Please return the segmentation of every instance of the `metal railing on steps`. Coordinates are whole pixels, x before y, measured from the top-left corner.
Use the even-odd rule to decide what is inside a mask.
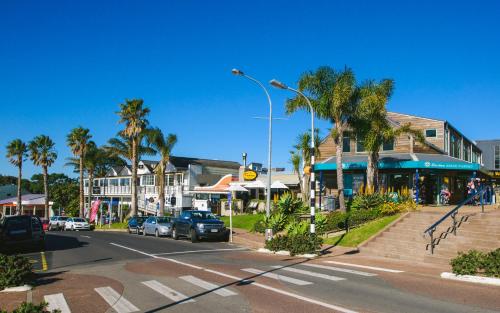
[[[467,221],[469,217],[468,215],[464,215],[459,219],[457,219],[457,215],[460,208],[466,204],[479,200],[481,207],[482,212],[484,213],[484,195],[486,191],[485,189],[481,189],[481,190],[474,194],[470,196],[460,203],[453,209],[444,215],[437,221],[425,230],[423,234],[424,236],[429,235],[430,239],[430,243],[426,244],[426,250],[430,250],[431,254],[435,254],[434,253],[435,246],[439,244],[442,239],[446,239],[449,234],[457,235],[457,230],[461,225],[463,223]],[[434,233],[439,225],[449,218],[449,216],[452,220],[452,225],[445,230],[437,237],[434,236]]]

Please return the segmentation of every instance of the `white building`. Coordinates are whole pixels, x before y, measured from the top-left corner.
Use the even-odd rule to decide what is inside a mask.
[[[181,157],[172,156],[166,168],[165,174],[166,180],[165,193],[166,199],[166,211],[178,211],[192,207],[192,192],[196,187],[209,186],[214,184],[226,175],[230,174],[237,177],[240,164],[237,162]],[[131,166],[113,168],[103,177],[95,178],[92,193],[92,200],[100,199],[111,204],[115,213],[120,217],[124,211],[124,206],[129,207],[131,202]],[[137,183],[138,197],[138,210],[145,214],[155,214],[159,206],[158,187],[154,171],[158,161],[151,161],[141,160],[138,165],[138,179]],[[88,178],[84,180],[86,202],[89,194],[89,183]]]

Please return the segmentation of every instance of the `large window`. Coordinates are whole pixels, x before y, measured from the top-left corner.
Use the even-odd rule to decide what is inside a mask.
[[[436,129],[427,129],[425,132],[425,136],[429,138],[435,138],[437,135]]]
[[[390,141],[384,142],[383,145],[383,151],[390,151],[394,150],[394,141],[392,140]]]
[[[500,169],[500,146],[495,146],[494,149],[494,163],[495,169]]]
[[[350,136],[348,135],[344,135],[343,140],[343,152],[350,152]]]
[[[141,179],[142,179],[142,186],[154,186],[154,175],[143,175]]]
[[[120,186],[130,186],[130,178],[121,178],[120,181]]]
[[[110,179],[109,182],[110,186],[118,186],[119,184],[119,180],[117,179]]]
[[[461,142],[460,138],[458,137],[456,133],[452,132],[450,134],[450,156],[457,158],[460,158]]]
[[[470,162],[471,160],[471,144],[467,142],[464,141],[463,148],[463,160]]]
[[[166,180],[167,184],[165,185],[169,186],[173,186],[174,184],[174,180],[173,176],[174,176],[173,174],[170,174],[166,175]]]
[[[176,174],[175,177],[176,181],[176,185],[182,185],[183,183],[183,175],[181,174]]]

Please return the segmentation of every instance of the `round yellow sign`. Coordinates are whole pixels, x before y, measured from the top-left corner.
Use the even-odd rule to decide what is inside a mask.
[[[254,181],[257,177],[258,175],[256,171],[250,170],[245,170],[243,174],[243,179],[246,181]]]

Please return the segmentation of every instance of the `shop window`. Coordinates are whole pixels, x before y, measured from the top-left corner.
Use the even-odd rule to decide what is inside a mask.
[[[365,140],[360,140],[358,139],[356,143],[356,152],[365,152],[364,141]]]
[[[392,140],[390,141],[384,142],[383,145],[383,151],[390,151],[394,150],[394,141]]]
[[[350,152],[350,139],[349,135],[344,135],[343,140],[343,152]]]
[[[435,138],[437,135],[436,129],[427,129],[425,132],[425,136],[429,138]]]

